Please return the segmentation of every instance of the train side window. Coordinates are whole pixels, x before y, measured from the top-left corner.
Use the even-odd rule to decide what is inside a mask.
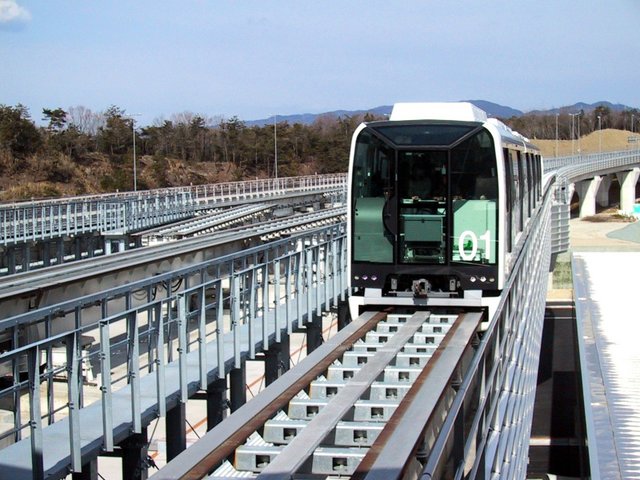
[[[518,151],[518,160],[520,171],[521,178],[520,187],[521,188],[520,195],[521,202],[522,206],[521,211],[521,232],[524,228],[526,219],[529,215],[529,203],[528,182],[529,180],[528,167],[526,159],[526,155],[524,152]]]
[[[383,219],[384,210],[393,194],[393,185],[394,179],[392,172],[394,152],[365,129],[358,137],[354,156],[352,179],[352,207],[354,214],[352,220],[353,236],[352,234],[353,257],[354,261],[378,263],[393,263],[393,236]]]
[[[535,171],[534,167],[533,156],[531,153],[526,153],[527,173],[528,201],[528,217],[530,217],[533,210],[534,199],[535,197],[534,187]]]
[[[540,155],[536,155],[535,157],[537,169],[537,173],[536,177],[537,183],[537,188],[538,202],[542,197],[542,164],[541,157]]]
[[[513,189],[514,185],[512,172],[509,160],[509,150],[505,148],[503,150],[503,160],[505,176],[505,204],[506,216],[504,224],[506,229],[505,234],[505,238],[507,243],[506,250],[508,252],[512,251],[512,231]]]
[[[535,156],[532,152],[530,155],[531,183],[530,184],[530,197],[531,211],[533,211],[537,204],[537,164]]]
[[[512,213],[513,226],[512,230],[514,241],[517,233],[522,231],[521,200],[521,184],[520,169],[518,159],[518,152],[514,150],[509,150],[512,175],[513,192]]]

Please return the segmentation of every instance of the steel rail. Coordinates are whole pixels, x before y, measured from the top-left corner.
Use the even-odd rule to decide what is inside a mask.
[[[473,312],[460,316],[421,373],[388,423],[388,427],[383,430],[353,474],[350,480],[388,480],[401,477],[408,469],[412,459],[424,438],[424,433],[428,424],[434,421],[438,406],[456,379],[457,372],[463,369],[462,362],[465,352],[472,350],[475,336],[483,316],[482,312]]]
[[[372,382],[383,372],[385,368],[425,322],[430,314],[426,312],[415,312],[389,341],[382,347],[378,349],[376,353],[332,399],[330,403],[320,411],[306,427],[288,444],[286,452],[293,452],[289,455],[283,452],[267,465],[259,475],[257,479],[268,480],[278,480],[286,476],[293,475],[311,455],[329,433],[360,398],[370,387]]]
[[[279,410],[283,408],[294,396],[324,371],[338,358],[377,324],[387,315],[380,312],[367,312],[339,332],[299,363],[298,367],[287,372],[262,393],[239,409],[226,420],[211,430],[196,443],[184,451],[157,473],[152,476],[153,480],[202,479],[224,460],[255,431]]]

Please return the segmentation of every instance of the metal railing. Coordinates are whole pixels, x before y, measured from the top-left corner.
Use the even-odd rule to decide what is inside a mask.
[[[569,185],[574,182],[606,172],[620,171],[640,167],[640,150],[631,150],[627,151],[610,152],[599,154],[581,155],[544,159],[545,172],[553,172],[557,175],[554,202],[552,209],[552,239],[551,252],[555,254],[567,251],[569,247],[569,230],[571,193]]]
[[[37,242],[65,236],[75,236],[97,232],[103,234],[122,234],[193,216],[195,211],[217,205],[252,199],[271,198],[294,192],[306,192],[344,188],[346,183],[346,174],[328,174],[247,181],[122,193],[0,204],[0,246],[8,246],[26,242]]]
[[[13,405],[14,427],[4,434],[17,442],[0,451],[0,468],[7,473],[13,465],[30,460],[26,467],[32,469],[35,479],[51,474],[56,463],[67,458],[72,471],[80,471],[82,455],[95,446],[111,451],[124,433],[137,432],[152,419],[164,415],[172,402],[184,402],[213,378],[223,378],[229,368],[238,368],[243,358],[255,358],[256,352],[268,349],[271,344],[334,305],[346,295],[346,236],[342,224],[312,231],[163,275],[0,321],[0,331],[9,332],[18,347],[0,354],[0,369],[12,373],[13,383],[0,391],[0,400]],[[101,402],[86,407],[82,372],[88,368],[99,371]],[[67,424],[69,443],[47,442],[43,423],[53,425]],[[66,378],[67,389],[63,399],[56,397],[54,379]],[[21,419],[21,395],[29,392],[29,419]],[[96,419],[90,412],[103,418],[96,439],[86,440]],[[85,342],[90,335],[98,342],[89,349]],[[112,373],[119,365],[122,371],[118,379]],[[150,401],[148,393],[150,388],[155,394]],[[41,338],[36,341],[28,341],[29,336]],[[40,411],[41,399],[46,407]],[[123,410],[123,401],[130,406]]]

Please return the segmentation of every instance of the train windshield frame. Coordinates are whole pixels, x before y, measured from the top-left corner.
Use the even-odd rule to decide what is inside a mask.
[[[358,135],[355,145],[352,176],[352,234],[353,261],[357,263],[405,265],[408,269],[415,265],[496,265],[498,256],[498,184],[494,141],[489,131],[478,122],[377,122],[366,126]]]

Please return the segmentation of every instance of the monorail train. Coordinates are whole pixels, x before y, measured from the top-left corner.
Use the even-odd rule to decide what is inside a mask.
[[[525,138],[470,103],[396,103],[388,121],[378,121],[361,124],[354,133],[350,155],[349,182],[349,278],[352,293],[349,302],[351,317],[356,318],[363,309],[381,305],[495,307],[518,252],[525,227],[542,200],[542,160],[539,150]]]

